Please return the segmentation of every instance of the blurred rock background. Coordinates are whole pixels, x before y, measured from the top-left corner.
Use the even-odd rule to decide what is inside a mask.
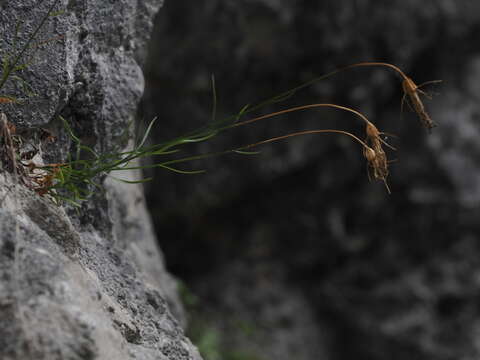
[[[185,283],[185,300],[190,306],[190,332],[206,359],[406,359],[478,359],[480,355],[480,263],[479,256],[480,144],[480,45],[480,3],[473,0],[314,1],[310,0],[216,0],[193,2],[169,0],[158,16],[146,71],[147,89],[140,114],[146,120],[159,116],[154,141],[166,140],[207,123],[212,113],[211,74],[216,75],[219,117],[235,114],[246,104],[253,104],[338,67],[361,61],[384,61],[396,64],[418,83],[443,78],[443,84],[425,90],[439,93],[425,104],[438,126],[429,136],[413,112],[400,113],[401,81],[395,73],[383,68],[352,69],[309,87],[284,103],[265,108],[258,114],[313,102],[330,102],[354,107],[367,115],[382,130],[399,136],[388,140],[399,150],[389,156],[399,160],[391,165],[389,196],[381,183],[369,182],[361,150],[350,139],[332,135],[308,136],[262,147],[260,156],[227,156],[189,164],[184,168],[207,169],[207,174],[191,176],[174,174],[159,170],[147,188],[147,198],[169,269]],[[338,111],[323,109],[291,114],[229,132],[216,139],[186,150],[185,154],[221,150],[298,130],[318,128],[339,128],[363,134],[364,129],[354,117]]]

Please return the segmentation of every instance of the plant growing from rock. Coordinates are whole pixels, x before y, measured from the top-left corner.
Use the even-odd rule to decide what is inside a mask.
[[[56,163],[42,164],[33,160],[35,153],[24,151],[24,138],[17,133],[14,125],[8,121],[3,113],[0,123],[0,162],[4,170],[15,173],[24,185],[34,190],[41,196],[49,196],[58,203],[66,201],[76,205],[87,198],[93,189],[102,189],[100,182],[104,176],[120,171],[153,168],[161,168],[181,174],[197,174],[204,170],[188,170],[177,168],[179,164],[201,159],[233,153],[248,155],[253,154],[250,150],[262,145],[305,135],[322,134],[335,134],[349,137],[362,146],[362,153],[367,162],[369,177],[383,182],[388,192],[390,192],[387,182],[389,162],[383,146],[396,150],[382,138],[384,134],[365,115],[349,107],[328,103],[320,103],[298,106],[243,120],[246,116],[267,106],[284,101],[303,88],[351,68],[379,66],[391,69],[400,75],[404,94],[401,102],[402,110],[405,102],[417,113],[424,127],[430,131],[435,125],[426,111],[419,95],[428,95],[420,89],[425,83],[418,86],[395,65],[382,62],[362,62],[343,67],[252,106],[245,106],[236,114],[225,119],[216,119],[216,97],[215,84],[213,80],[213,110],[211,122],[201,128],[184,135],[159,144],[147,145],[147,139],[156,119],[151,121],[142,137],[129,150],[100,154],[95,149],[84,144],[75,134],[68,120],[58,116],[75,149],[67,158]],[[331,108],[353,114],[364,122],[366,127],[364,141],[357,135],[342,129],[310,129],[261,140],[256,142],[217,152],[183,157],[175,157],[182,145],[207,141],[226,131],[285,114],[316,108]],[[1,92],[8,80],[19,82],[27,92],[29,84],[17,74],[27,67],[31,60],[23,60],[39,32],[53,12],[59,0],[55,0],[44,17],[28,38],[25,44],[14,54],[8,54],[2,58],[2,73],[0,78],[0,104],[13,106],[18,101],[13,97]],[[149,157],[160,159],[149,165],[139,165],[137,161]],[[47,133],[41,141],[53,141],[56,139]],[[150,178],[137,181],[120,181],[136,183],[150,180]],[[18,34],[19,25],[14,33]]]

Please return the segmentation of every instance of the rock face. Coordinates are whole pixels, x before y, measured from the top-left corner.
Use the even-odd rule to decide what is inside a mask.
[[[264,112],[312,102],[331,102],[351,106],[365,113],[382,130],[399,136],[388,140],[399,150],[388,154],[393,160],[389,182],[393,195],[387,195],[382,185],[368,181],[361,153],[349,140],[331,137],[299,138],[288,143],[261,148],[262,154],[256,159],[233,156],[190,164],[192,169],[207,168],[209,173],[194,178],[160,173],[148,196],[158,231],[165,235],[160,241],[171,270],[184,278],[204,301],[215,326],[228,326],[228,317],[236,308],[259,331],[250,340],[250,348],[257,348],[264,358],[291,359],[291,354],[274,352],[288,343],[298,359],[312,359],[308,347],[314,346],[324,359],[479,359],[479,233],[479,87],[480,81],[478,37],[480,10],[478,2],[467,0],[387,1],[240,0],[236,1],[210,1],[194,7],[183,1],[171,2],[157,24],[155,45],[147,74],[147,97],[151,111],[144,118],[159,115],[164,123],[157,136],[161,139],[186,132],[208,121],[211,115],[210,74],[215,73],[219,103],[218,116],[237,113],[243,106],[266,98],[338,67],[360,61],[388,61],[399,66],[418,83],[443,78],[441,86],[423,88],[440,94],[424,101],[437,126],[430,136],[408,109],[400,116],[401,85],[393,73],[380,68],[351,70],[314,85],[283,104],[267,108]],[[364,129],[344,114],[331,111],[311,111],[259,123],[244,131],[232,131],[197,150],[216,151],[297,130],[320,128],[349,129],[364,138]],[[229,325],[230,332],[223,331],[226,350],[246,345],[242,330]],[[281,325],[267,314],[276,304],[290,304],[281,308]],[[307,321],[295,305],[300,303],[312,321]],[[290,326],[292,337],[281,337]],[[224,284],[220,295],[216,284]]]
[[[14,175],[2,168],[0,172],[0,352],[1,360],[110,359],[169,359],[173,360],[200,359],[197,350],[184,335],[181,326],[183,311],[176,292],[176,283],[165,270],[162,256],[157,247],[141,187],[106,181],[106,193],[99,191],[79,209],[58,207],[46,197],[42,197],[17,182]],[[44,162],[58,162],[64,160],[71,144],[58,121],[58,113],[69,120],[82,141],[101,152],[125,147],[125,128],[133,120],[144,85],[141,67],[154,16],[163,3],[159,0],[135,1],[81,1],[57,1],[54,10],[62,12],[49,18],[24,55],[23,62],[30,62],[29,66],[18,73],[29,86],[29,96],[16,81],[7,82],[1,92],[22,100],[22,104],[2,104],[0,110],[37,147]],[[9,54],[16,54],[53,4],[52,0],[36,1],[15,0],[0,3],[0,46],[2,59]],[[40,144],[33,135],[39,127],[47,128],[59,137],[53,145]]]

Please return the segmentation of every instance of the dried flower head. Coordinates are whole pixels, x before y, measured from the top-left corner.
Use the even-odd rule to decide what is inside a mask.
[[[430,99],[428,94],[420,89],[422,87],[428,84],[432,84],[442,82],[442,80],[438,80],[428,81],[422,84],[418,85],[399,68],[393,64],[382,62],[362,62],[349,65],[331,72],[320,78],[322,79],[334,75],[341,71],[348,69],[357,67],[376,66],[386,67],[392,69],[400,75],[402,79],[402,86],[404,94],[402,100],[402,109],[405,102],[417,113],[424,127],[430,131],[436,125],[426,111],[422,101],[420,98],[420,93]]]
[[[367,136],[365,141],[368,146],[364,148],[364,155],[367,161],[369,169],[369,176],[373,175],[373,178],[379,180],[383,181],[389,193],[391,193],[386,180],[389,173],[388,168],[388,163],[386,154],[382,147],[382,143],[383,144],[393,149],[395,149],[381,139],[381,132],[369,121],[366,128],[366,136]]]
[[[426,111],[422,101],[419,94],[424,94],[422,95],[429,96],[421,90],[419,85],[418,87],[411,78],[405,77],[402,83],[404,94],[402,101],[402,107],[407,95],[413,109],[418,115],[423,125],[427,130],[431,131],[436,125],[430,117]],[[440,82],[436,80],[435,82]]]

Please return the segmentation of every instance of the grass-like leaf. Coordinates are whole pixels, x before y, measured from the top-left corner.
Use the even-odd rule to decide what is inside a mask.
[[[50,17],[54,9],[60,1],[58,0],[53,0],[47,12],[44,16],[40,21],[40,22],[28,38],[24,45],[20,49],[15,55],[9,54],[2,59],[2,75],[0,79],[0,91],[9,79],[12,74],[19,71],[24,69],[28,66],[28,62],[20,64],[20,62],[34,40],[47,21]],[[15,29],[14,39],[13,43],[14,47],[13,51],[16,51],[16,46],[18,37],[18,33],[21,26],[21,22],[18,22]],[[41,0],[37,5],[40,6],[45,0]]]

